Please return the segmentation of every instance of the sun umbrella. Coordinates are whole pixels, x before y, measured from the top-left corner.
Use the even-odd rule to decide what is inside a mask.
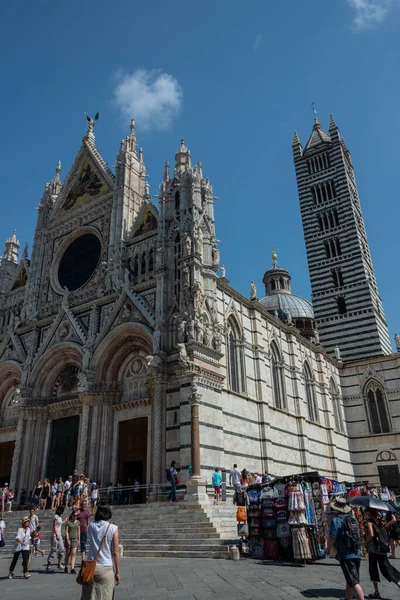
[[[382,501],[378,499],[374,496],[357,496],[359,497],[354,497],[350,500],[349,504],[353,506],[357,506],[361,507],[374,509],[379,511],[388,512],[396,512],[393,506],[386,502]]]

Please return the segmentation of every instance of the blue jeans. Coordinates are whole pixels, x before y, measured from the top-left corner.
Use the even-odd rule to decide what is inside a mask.
[[[176,484],[175,480],[172,479],[170,482],[171,486],[171,490],[169,496],[168,495],[168,500],[176,501]]]
[[[81,552],[85,552],[86,554],[87,533],[87,531],[81,531],[80,534],[80,538]]]

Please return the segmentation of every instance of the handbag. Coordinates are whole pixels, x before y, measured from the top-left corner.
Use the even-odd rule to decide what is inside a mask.
[[[76,581],[79,585],[92,584],[95,572],[97,561],[105,540],[110,526],[109,523],[106,532],[100,544],[98,551],[96,555],[96,559],[87,561],[82,561],[82,565],[77,578]]]
[[[1,538],[0,543],[0,547],[4,547],[5,546],[5,542],[4,538]]]

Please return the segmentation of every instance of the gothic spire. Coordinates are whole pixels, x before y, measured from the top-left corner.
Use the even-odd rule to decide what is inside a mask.
[[[176,163],[175,168],[175,173],[181,172],[191,167],[191,158],[189,149],[185,145],[184,139],[181,139],[180,148],[178,152],[176,153],[175,158]]]
[[[60,176],[61,170],[61,161],[59,160],[57,164],[55,176],[49,184],[50,193],[53,195],[57,195],[59,192],[61,188],[61,180]]]
[[[136,152],[136,143],[135,126],[135,122],[134,118],[132,118],[130,124],[130,132],[128,137],[127,138],[128,145],[128,149],[133,152]]]
[[[292,145],[293,146],[301,145],[300,138],[299,140],[298,134],[296,129],[294,132],[294,136],[293,140]]]
[[[11,237],[5,242],[5,247],[6,247],[5,251],[3,255],[3,260],[11,262],[17,265],[19,261],[18,258],[18,251],[20,247],[20,244],[16,236],[16,230],[14,230]]]
[[[331,133],[336,130],[338,129],[338,128],[333,117],[332,113],[331,112],[330,117],[329,132]]]
[[[163,181],[166,183],[170,181],[169,164],[168,160],[165,164],[164,169]]]

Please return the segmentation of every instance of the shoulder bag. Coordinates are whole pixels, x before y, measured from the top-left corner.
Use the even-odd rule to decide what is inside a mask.
[[[81,585],[92,584],[95,572],[97,561],[105,540],[110,526],[109,524],[101,542],[98,551],[96,555],[96,559],[88,561],[82,561],[82,565],[79,572],[76,582]]]

